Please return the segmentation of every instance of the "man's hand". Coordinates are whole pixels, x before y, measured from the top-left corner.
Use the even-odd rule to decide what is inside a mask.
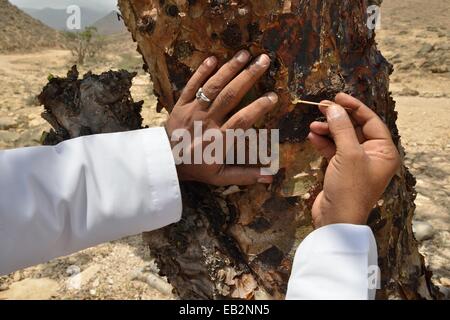
[[[335,103],[326,100],[322,103],[333,104],[330,108],[321,107],[321,111],[327,118],[327,123],[315,122],[311,124],[310,141],[329,162],[325,177],[324,188],[313,205],[312,214],[315,226],[320,227],[336,223],[359,224],[366,224],[371,211],[384,192],[400,165],[400,159],[398,151],[392,140],[389,130],[379,117],[369,108],[360,101],[346,94],[340,93],[335,98]]]
[[[230,129],[242,129],[246,130],[252,127],[257,121],[274,108],[278,101],[278,96],[272,92],[265,95],[244,108],[227,120],[229,115],[239,104],[244,97],[270,66],[270,58],[264,54],[258,57],[253,63],[247,66],[252,57],[248,51],[242,50],[216,73],[213,74],[217,66],[217,60],[214,56],[206,59],[187,84],[166,125],[167,134],[172,138],[174,132],[180,129],[186,129],[194,137],[194,122],[202,121],[203,132],[213,128],[222,130],[222,139],[225,141],[225,130]],[[220,186],[233,185],[249,185],[257,183],[271,184],[273,176],[262,176],[260,168],[250,167],[228,166],[219,164],[207,164],[202,161],[203,164],[181,164],[177,166],[179,180],[197,181]],[[211,105],[196,99],[196,94],[201,86],[206,97],[213,101]],[[191,150],[193,155],[196,142],[192,141]]]

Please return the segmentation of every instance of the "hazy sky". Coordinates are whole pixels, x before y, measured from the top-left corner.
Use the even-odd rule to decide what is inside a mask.
[[[106,10],[110,11],[116,8],[117,0],[63,0],[8,0],[12,3],[19,7],[32,8],[40,9],[45,7],[56,8],[65,8],[70,5],[78,5],[82,7],[86,7],[90,8],[94,10],[99,10],[103,11]]]

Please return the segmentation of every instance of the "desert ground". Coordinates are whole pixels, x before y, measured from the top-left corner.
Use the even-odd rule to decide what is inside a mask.
[[[406,164],[417,179],[417,191],[415,228],[421,251],[429,268],[434,273],[433,280],[448,299],[450,295],[450,161],[450,18],[450,2],[445,0],[409,1],[385,0],[382,9],[381,29],[377,31],[377,40],[381,51],[394,66],[395,70],[391,78],[391,90],[396,101],[399,114],[398,124],[406,154]],[[0,278],[0,299],[175,299],[168,284],[156,274],[156,268],[147,249],[138,235],[98,246],[67,257],[56,259],[44,264],[18,271]],[[70,51],[58,49],[50,49],[24,54],[0,54],[0,149],[6,149],[38,145],[43,131],[48,130],[49,126],[40,116],[42,109],[35,98],[47,81],[48,74],[63,76],[74,62]],[[126,34],[110,38],[104,55],[98,57],[79,68],[81,73],[91,70],[98,73],[110,69],[123,68],[139,72],[133,84],[132,93],[135,100],[145,100],[144,111],[145,125],[158,126],[166,119],[166,115],[155,113],[156,98],[152,95],[152,87],[149,77],[141,70],[142,62],[135,50],[135,46]],[[75,277],[82,280],[80,289],[73,285]]]

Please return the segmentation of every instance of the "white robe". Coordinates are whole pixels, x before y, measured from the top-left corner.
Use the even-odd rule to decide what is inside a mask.
[[[182,205],[177,172],[167,136],[163,127],[130,132],[89,136],[64,142],[54,147],[49,146],[0,151],[0,275],[100,244],[127,236],[157,229],[179,221],[181,217]],[[372,299],[375,291],[368,289],[368,268],[377,263],[376,243],[369,227],[348,225],[333,225],[315,231],[304,240],[297,252],[287,295],[288,299]]]

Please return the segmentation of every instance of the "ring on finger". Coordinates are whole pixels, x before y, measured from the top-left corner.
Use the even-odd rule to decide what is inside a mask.
[[[202,87],[197,91],[196,96],[196,98],[197,100],[207,104],[209,108],[213,101],[205,95],[205,94]]]

